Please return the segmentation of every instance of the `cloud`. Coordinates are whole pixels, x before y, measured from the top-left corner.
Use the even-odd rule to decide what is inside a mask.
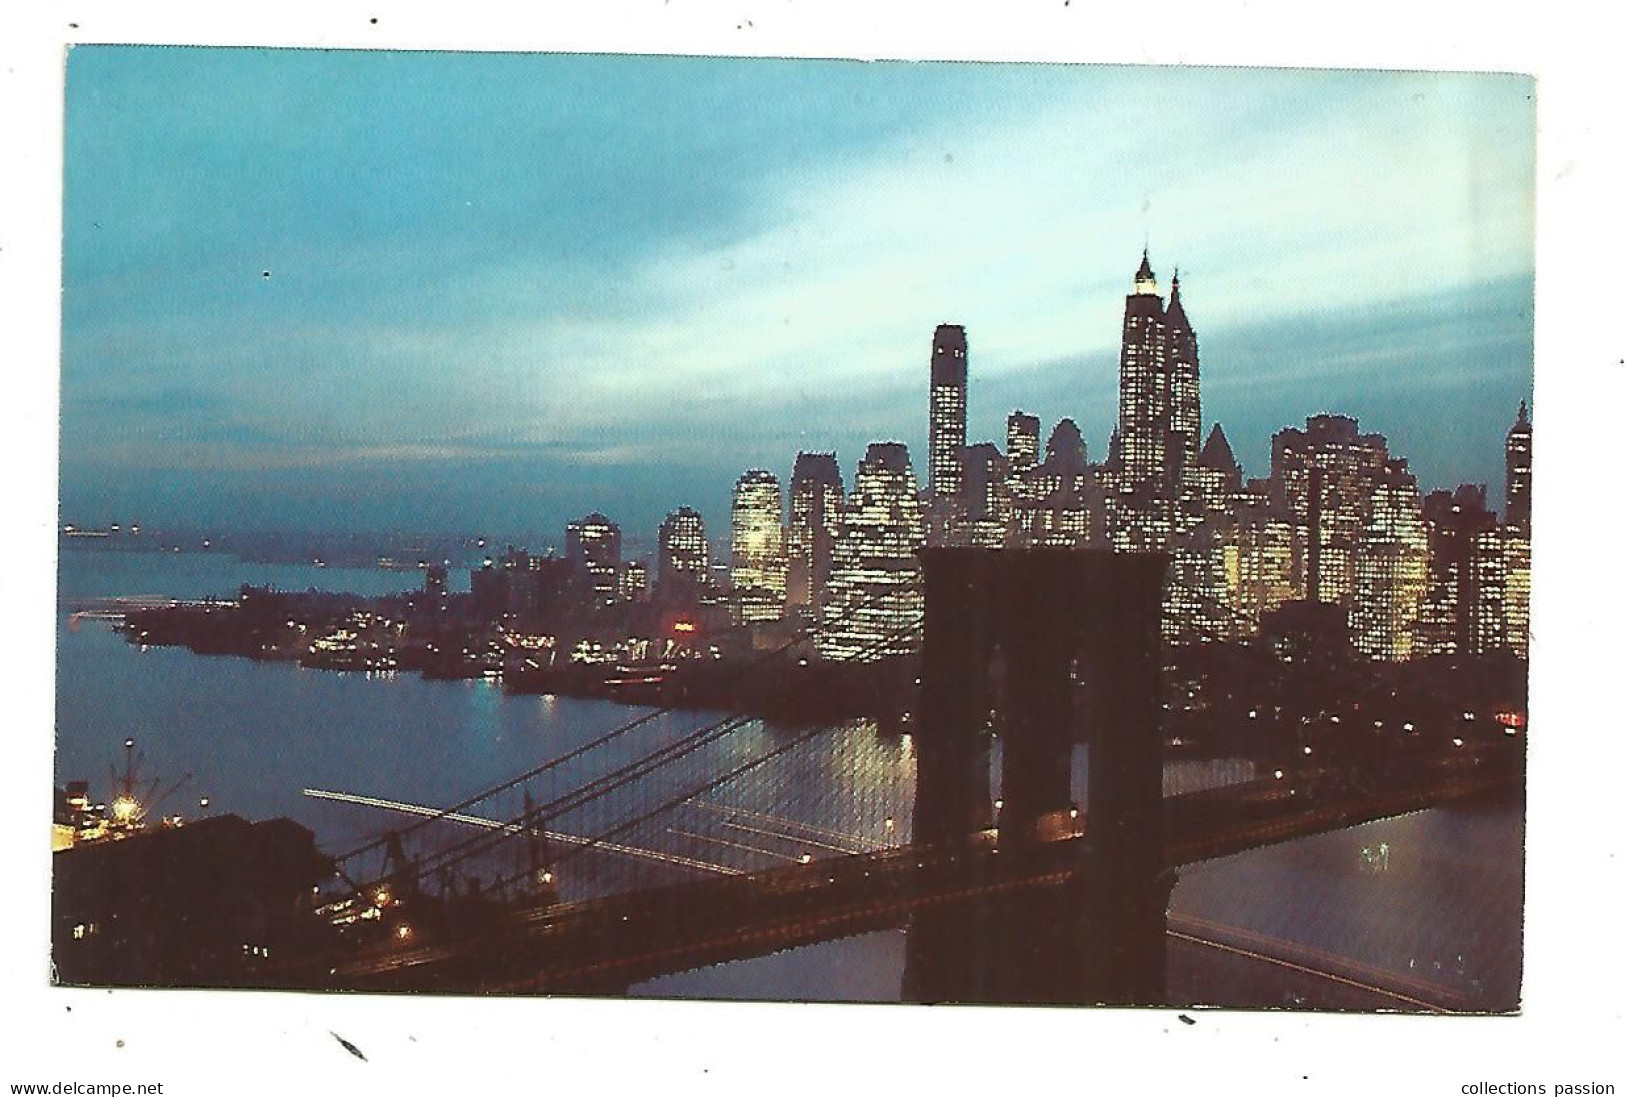
[[[1532,264],[1532,112],[1524,79],[1482,76],[1166,70],[843,66],[804,80],[809,98],[745,94],[792,86],[807,66],[672,68],[626,59],[619,70],[663,97],[583,106],[609,70],[584,71],[564,111],[532,96],[513,106],[491,100],[489,83],[458,75],[419,117],[378,138],[350,127],[308,143],[275,131],[253,139],[208,124],[180,130],[175,170],[214,211],[165,245],[172,210],[108,236],[85,228],[98,207],[76,188],[106,192],[88,137],[69,188],[69,272],[63,366],[65,469],[323,469],[392,462],[404,477],[426,467],[508,460],[657,477],[664,461],[720,476],[750,464],[789,465],[788,446],[854,450],[873,437],[923,438],[925,358],[936,322],[966,323],[972,346],[973,429],[999,436],[1006,403],[1079,418],[1098,453],[1115,415],[1115,355],[1127,282],[1146,238],[1165,282],[1177,261],[1215,405],[1252,385],[1313,396],[1370,374],[1395,396],[1429,381],[1389,367],[1448,347],[1452,370],[1526,344],[1524,323],[1486,324],[1451,308],[1464,288],[1528,279]],[[229,147],[283,171],[302,156],[295,195],[268,184],[263,229],[201,170]],[[122,145],[112,163],[161,191],[165,166]],[[887,95],[897,99],[860,133],[857,93]],[[253,102],[268,132],[288,126],[271,97]],[[150,104],[114,115],[138,130],[152,121]],[[379,154],[370,174],[355,174],[363,147]],[[387,197],[389,208],[355,213],[365,196]],[[456,129],[474,101],[485,114]],[[113,433],[131,444],[97,449]],[[371,73],[373,93],[394,77]],[[1336,328],[1336,346],[1312,334]]]

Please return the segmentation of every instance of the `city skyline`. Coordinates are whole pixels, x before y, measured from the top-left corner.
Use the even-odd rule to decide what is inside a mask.
[[[849,471],[872,440],[902,440],[925,471],[925,390],[918,367],[935,324],[964,324],[972,346],[968,438],[1001,440],[1010,410],[1078,421],[1092,453],[1103,454],[1117,414],[1116,312],[1124,255],[1148,246],[1161,267],[1179,265],[1202,341],[1204,417],[1222,423],[1248,475],[1264,475],[1272,433],[1318,412],[1351,414],[1409,458],[1424,490],[1497,480],[1508,410],[1529,397],[1532,179],[1528,82],[1506,77],[1111,69],[1022,65],[925,66],[673,59],[80,50],[70,58],[61,492],[65,520],[365,529],[409,528],[431,500],[443,528],[549,531],[596,509],[642,539],[676,506],[694,505],[717,530],[739,470],[765,466],[785,481],[796,451],[833,451]],[[566,164],[569,136],[608,142],[590,170],[608,177],[639,158],[653,169],[609,186],[520,170]],[[367,128],[415,104],[436,112],[386,134],[348,130],[349,144],[298,137],[291,122],[326,116]],[[690,150],[681,120],[749,88],[767,99]],[[1329,187],[1325,144],[1371,139],[1383,162]],[[1150,115],[1193,135],[1173,166],[1142,137]],[[365,121],[338,101],[388,80],[405,89]],[[580,208],[511,203],[541,178]],[[548,146],[497,157],[494,140],[544,130]],[[587,105],[582,88],[624,71],[619,99]],[[1227,180],[1253,180],[1246,208],[1216,213]],[[515,95],[492,116],[457,113],[500,86]],[[182,109],[169,95],[206,79],[222,93]],[[547,247],[510,230],[545,206]],[[257,135],[221,120],[254,105]],[[461,116],[453,150],[427,140]],[[1205,149],[1214,170],[1190,180],[1189,159]],[[1092,189],[1103,165],[1107,148],[1124,162]],[[692,192],[652,197],[681,176]]]
[[[69,61],[60,510],[61,529],[54,951],[63,982],[183,984],[209,965],[221,985],[636,994],[697,971],[901,930],[903,951],[857,1000],[1282,1005],[1515,1010],[1520,999],[1517,907],[1530,645],[1532,83],[1506,76],[619,58],[156,51],[88,49]],[[1201,905],[1201,866],[1327,835],[1358,832],[1362,852],[1327,863],[1361,888],[1418,847],[1361,827],[1477,804],[1487,857],[1448,845],[1449,862],[1506,900],[1490,947],[1438,911],[1395,934],[1390,958],[1311,932],[1326,900],[1300,893],[1301,865],[1265,894],[1290,931],[1248,957],[1327,984],[1307,995],[1273,971],[1187,991],[1258,938],[1258,919]],[[81,884],[137,839],[223,834],[271,815],[314,878],[255,871],[248,887],[167,899],[168,911],[220,908],[213,938],[159,940]],[[161,817],[136,789],[137,743],[169,744],[191,729],[189,771],[222,774],[193,814]],[[389,719],[377,728],[324,703],[327,750],[296,752],[297,780],[267,779],[331,675]],[[104,805],[79,775],[108,718],[125,738],[125,778]],[[245,669],[286,691],[252,705],[191,703]],[[350,848],[359,808],[418,817]],[[242,737],[278,749],[219,759],[253,714],[287,730]],[[1415,972],[1437,932],[1456,964]],[[798,997],[793,980],[767,975],[770,995]],[[121,702],[118,674],[153,680]],[[1504,519],[1482,485],[1505,486]]]

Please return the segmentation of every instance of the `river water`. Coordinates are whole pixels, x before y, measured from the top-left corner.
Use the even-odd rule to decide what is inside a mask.
[[[202,795],[218,810],[257,819],[286,815],[313,829],[325,850],[345,849],[401,822],[378,809],[310,798],[304,790],[317,789],[437,806],[449,805],[624,723],[639,711],[603,701],[508,695],[489,683],[339,673],[128,644],[103,621],[71,621],[68,607],[84,599],[121,596],[230,597],[246,583],[379,594],[416,586],[418,573],[245,563],[223,554],[124,553],[70,548],[61,553],[59,580],[56,782],[84,778],[103,791],[128,735],[138,741],[143,771],[164,788],[191,774],[159,810],[195,815]],[[1169,991],[1178,1001],[1260,1007],[1509,1009],[1519,1000],[1524,819],[1517,805],[1487,805],[1427,811],[1185,868],[1172,896]],[[857,723],[802,752],[794,781],[719,790],[686,819],[663,819],[664,837],[698,858],[747,868],[906,836],[914,780],[911,743]],[[897,1001],[901,987],[906,935],[896,930],[677,975],[634,988],[640,994],[693,997]],[[530,788],[539,800],[709,722],[707,713],[674,713]],[[692,773],[781,741],[790,733],[754,725],[693,759]],[[518,811],[517,790],[506,801],[469,809],[494,816]],[[1183,788],[1214,775],[1184,770],[1173,777]],[[681,772],[643,801],[684,787]],[[565,821],[586,834],[597,821],[584,817]],[[609,813],[643,806],[623,802],[602,808]],[[762,813],[762,818],[728,814],[737,807]],[[654,844],[634,831],[625,842]],[[1088,758],[1079,750],[1079,783]]]

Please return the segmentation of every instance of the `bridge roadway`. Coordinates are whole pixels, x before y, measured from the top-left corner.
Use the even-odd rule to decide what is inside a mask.
[[[412,990],[457,993],[519,992],[611,994],[658,976],[873,931],[903,927],[914,910],[1069,881],[1084,865],[1088,834],[1000,849],[990,831],[958,846],[902,847],[514,912],[463,937],[415,944],[415,934],[348,954],[321,977],[286,971],[288,984],[362,990]],[[1439,769],[1426,785],[1357,796],[1271,780],[1171,797],[1165,805],[1166,861],[1170,868],[1231,855],[1263,846],[1473,798],[1506,793],[1519,787],[1514,775]]]

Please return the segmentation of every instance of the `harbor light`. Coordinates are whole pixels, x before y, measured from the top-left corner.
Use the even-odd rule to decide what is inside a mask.
[[[395,933],[396,937],[403,942],[411,936],[411,927],[407,924],[403,923],[397,926]]]
[[[112,809],[115,820],[121,823],[130,823],[137,814],[138,804],[134,799],[128,796],[120,796],[113,800]]]

